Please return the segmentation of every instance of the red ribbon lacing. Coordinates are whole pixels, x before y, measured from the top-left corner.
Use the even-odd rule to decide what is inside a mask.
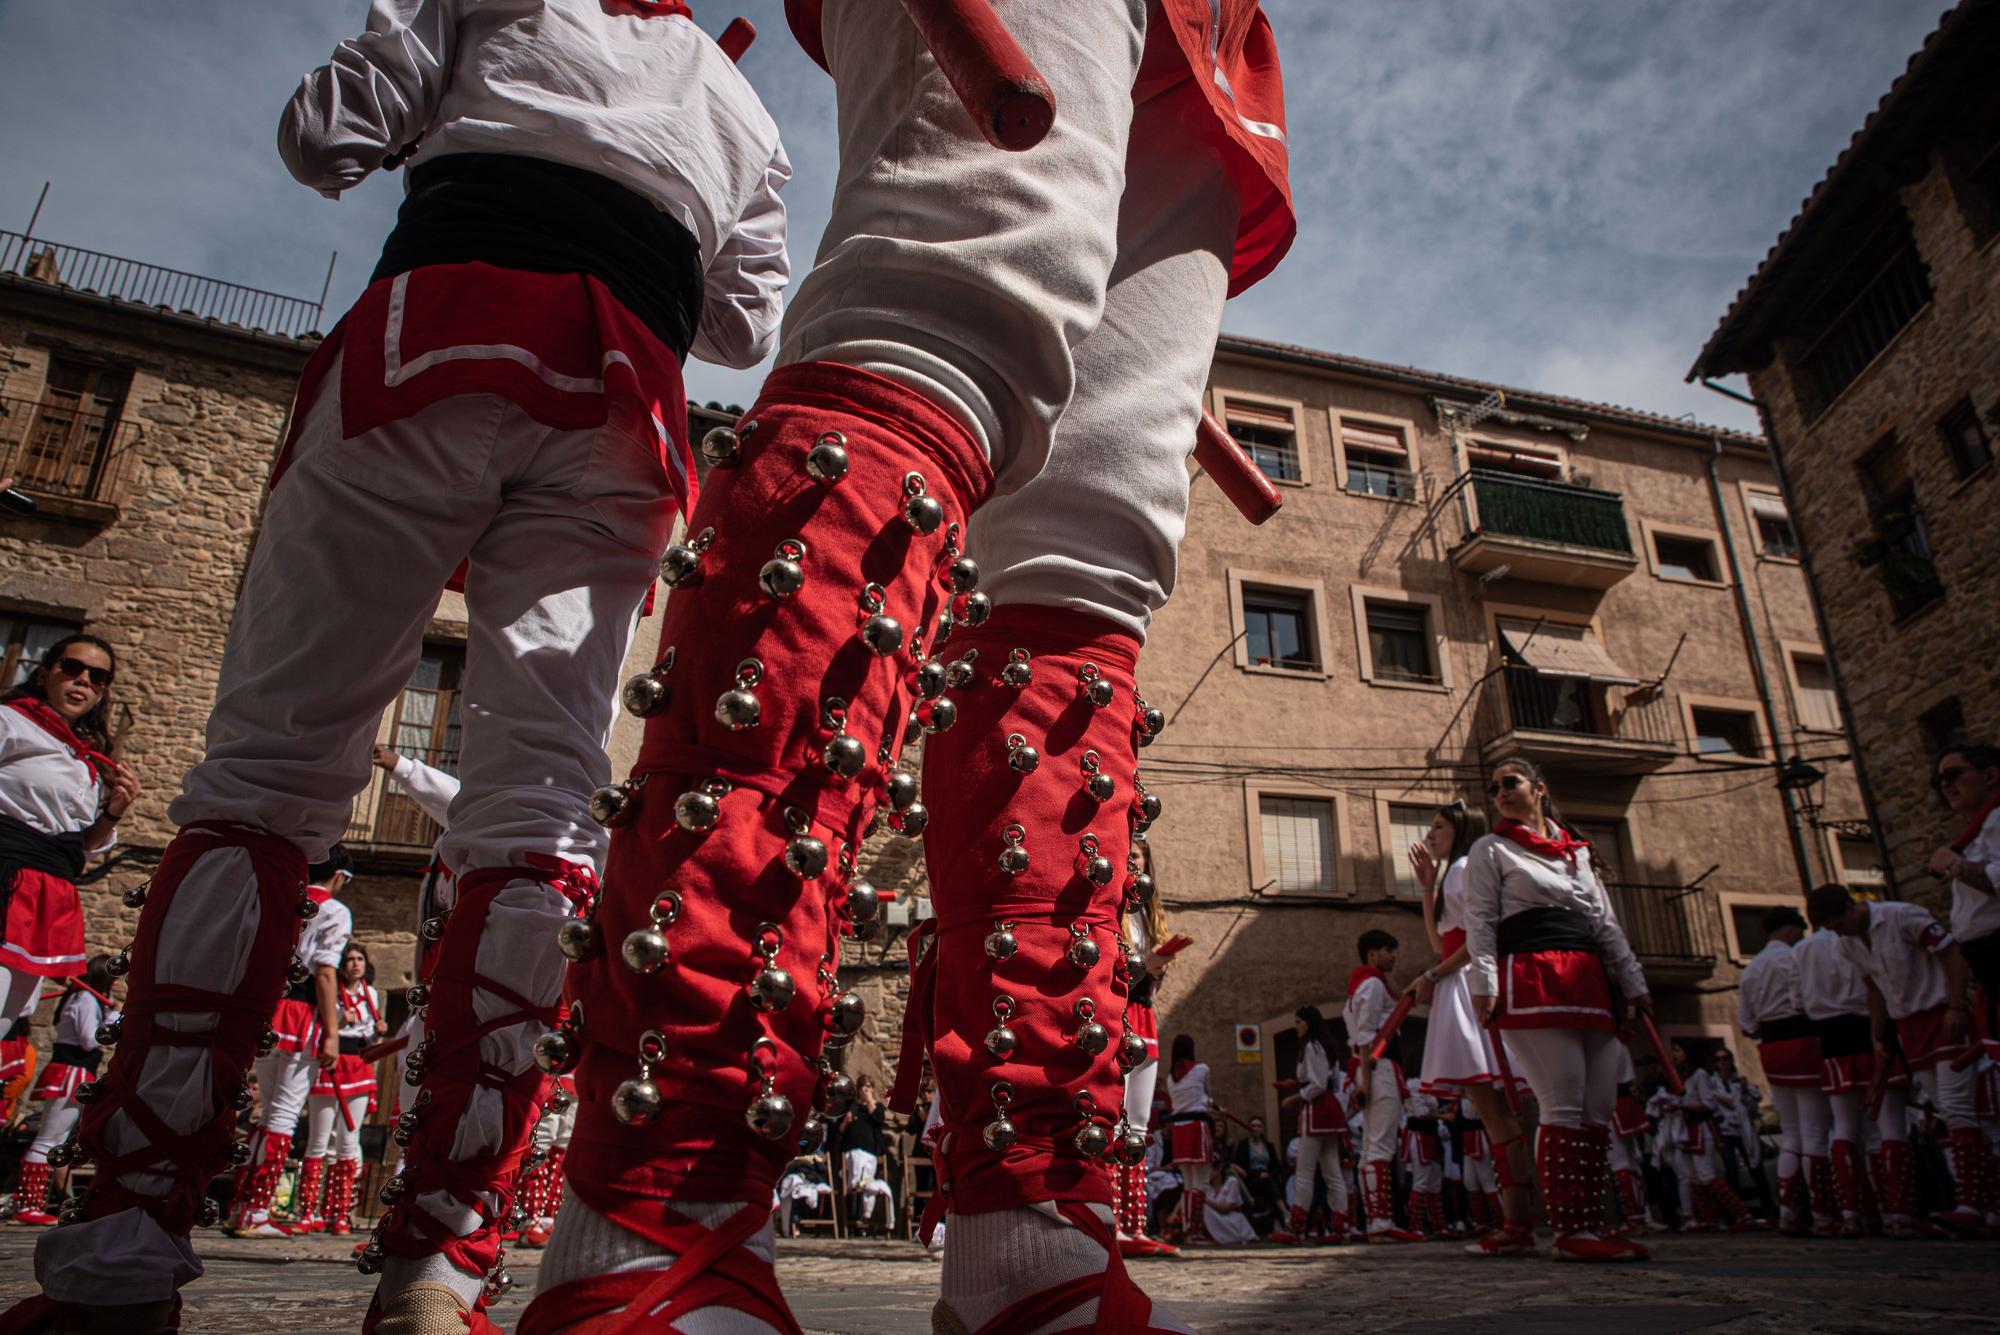
[[[22,697],[5,703],[62,743],[80,760],[89,766],[99,780],[108,780],[117,765],[112,758],[90,746],[74,730],[69,721],[45,702],[31,697]]]

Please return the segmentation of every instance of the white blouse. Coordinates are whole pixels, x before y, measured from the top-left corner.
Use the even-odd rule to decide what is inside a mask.
[[[1866,902],[1870,922],[1867,938],[1842,936],[1840,947],[1884,997],[1891,1018],[1899,1020],[1946,1003],[1949,982],[1945,967],[1935,956],[1955,941],[1950,932],[1924,908],[1908,902]]]
[[[340,1005],[344,1011],[350,999],[356,1000],[357,1019],[351,1023],[342,1023],[339,1033],[342,1038],[358,1038],[367,1042],[376,1039],[376,1026],[380,1017],[381,1003],[379,990],[363,982],[359,990],[349,989],[344,981],[339,986]],[[363,996],[373,1005],[358,1004]]]
[[[1465,927],[1464,902],[1467,858],[1461,857],[1453,862],[1444,871],[1439,889],[1437,915],[1437,929],[1440,935]]]
[[[68,746],[15,708],[0,706],[0,811],[45,835],[59,835],[85,830],[97,820],[101,807],[101,787],[93,769]],[[100,845],[86,849],[86,853],[95,857],[116,843],[116,828]]]
[[[1868,1011],[1866,988],[1860,969],[1841,947],[1841,938],[1831,930],[1822,929],[1809,935],[1794,948],[1793,957],[1797,965],[1800,996],[1806,1014],[1813,1020],[1826,1020],[1846,1015],[1866,1015]]]
[[[1497,933],[1501,920],[1529,909],[1553,905],[1584,916],[1609,973],[1628,998],[1646,995],[1649,990],[1642,970],[1612,910],[1607,893],[1592,866],[1588,848],[1576,850],[1573,868],[1565,858],[1545,858],[1496,833],[1478,839],[1467,857],[1464,910],[1468,953],[1468,985],[1476,997],[1497,994]]]
[[[1772,939],[1746,967],[1739,982],[1738,1024],[1744,1034],[1757,1037],[1763,1023],[1798,1015],[1803,1012],[1799,979],[1799,964],[1793,946],[1780,939]]]
[[[1210,1073],[1208,1064],[1197,1062],[1184,1077],[1175,1078],[1169,1073],[1168,1086],[1171,1110],[1174,1114],[1206,1112],[1211,1106]]]

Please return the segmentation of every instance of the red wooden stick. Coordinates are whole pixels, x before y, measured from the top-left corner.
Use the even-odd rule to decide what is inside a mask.
[[[731,21],[717,40],[718,47],[734,62],[739,62],[744,54],[757,37],[757,29],[748,19],[739,16]]]
[[[1405,992],[1400,999],[1379,1032],[1370,1049],[1371,1061],[1381,1061],[1387,1047],[1415,1004],[1415,992]]]
[[[1056,103],[1049,86],[995,12],[989,0],[902,0],[919,34],[983,135],[993,146],[1010,151],[1024,151],[1041,142],[1053,124]]]
[[[111,998],[89,986],[79,978],[65,979],[66,983],[89,993],[98,999],[106,1006],[110,1007],[115,1005]],[[38,1003],[60,997],[65,994],[66,988],[62,991],[44,993],[38,998]]]
[[[1243,448],[1213,416],[1204,410],[1198,427],[1194,455],[1196,462],[1216,483],[1219,489],[1252,524],[1261,525],[1278,512],[1283,503],[1283,496],[1250,458]]]
[[[409,1044],[409,1035],[397,1036],[364,1048],[358,1055],[365,1061],[373,1063],[389,1055],[403,1050]]]
[[[1501,1030],[1489,1025],[1489,1035],[1501,1081],[1503,1096],[1510,1114],[1517,1118],[1521,1115],[1521,1107],[1514,1074]]]
[[[1638,1011],[1637,1017],[1641,1030],[1662,1066],[1664,1080],[1670,1093],[1680,1097],[1685,1091],[1684,1082],[1672,1063],[1669,1050],[1663,1041],[1650,1015],[1644,1011]]]

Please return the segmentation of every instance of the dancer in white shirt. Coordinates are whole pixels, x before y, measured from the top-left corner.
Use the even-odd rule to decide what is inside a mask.
[[[1387,977],[1395,967],[1399,947],[1395,938],[1385,930],[1369,929],[1356,942],[1361,964],[1350,972],[1343,1018],[1350,1046],[1349,1075],[1362,1099],[1364,1129],[1357,1155],[1367,1211],[1367,1242],[1379,1244],[1421,1242],[1422,1233],[1397,1226],[1393,1213],[1395,1167],[1407,1088],[1398,1037],[1390,1036],[1379,1061],[1372,1050],[1396,1005]]]
[[[27,1225],[51,1225],[59,1221],[49,1206],[57,1190],[67,1188],[74,1155],[73,1134],[82,1112],[77,1092],[94,1081],[101,1062],[103,1041],[114,1039],[119,1013],[102,999],[111,997],[114,979],[110,969],[112,957],[102,954],[91,959],[82,977],[73,980],[58,1003],[54,1019],[51,1056],[38,1073],[28,1099],[43,1105],[37,1133],[22,1158],[15,1193],[15,1222]]]
[[[1837,1236],[1841,1226],[1841,1210],[1834,1194],[1829,1155],[1832,1126],[1832,1110],[1822,1089],[1821,1055],[1815,1025],[1805,1009],[1796,950],[1808,927],[1799,910],[1781,905],[1765,914],[1766,944],[1745,968],[1739,983],[1738,1024],[1741,1031],[1758,1042],[1760,1058],[1780,1122],[1780,1149],[1777,1167],[1780,1231],[1795,1235],[1817,1232],[1822,1236]]]
[[[1295,1014],[1295,1028],[1300,1044],[1295,1078],[1278,1084],[1286,1093],[1285,1103],[1299,1106],[1296,1158],[1287,1218],[1271,1230],[1272,1241],[1289,1244],[1306,1242],[1308,1217],[1314,1198],[1315,1173],[1325,1180],[1329,1203],[1329,1241],[1344,1244],[1351,1222],[1342,1150],[1348,1138],[1346,1092],[1340,1071],[1331,1058],[1331,1038],[1322,1013],[1314,1006],[1302,1006]]]
[[[325,1231],[336,1237],[351,1234],[353,1195],[361,1164],[360,1128],[376,1106],[377,1082],[374,1063],[363,1058],[363,1050],[387,1037],[380,991],[373,986],[374,967],[364,946],[350,940],[343,951],[337,991],[339,1058],[333,1067],[318,1070],[307,1106],[308,1139],[295,1193],[297,1222],[291,1232]],[[318,1189],[323,1181],[325,1203],[322,1209]]]

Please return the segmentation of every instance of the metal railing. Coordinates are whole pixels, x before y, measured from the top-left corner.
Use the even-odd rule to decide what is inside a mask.
[[[0,230],[0,272],[180,315],[289,338],[300,338],[319,331],[324,308],[319,303]]]
[[[13,477],[16,488],[33,493],[114,504],[143,430],[138,423],[122,420],[119,414],[89,409],[53,398],[36,399],[0,395],[0,477]]]
[[[1635,955],[1644,961],[1693,965],[1712,964],[1718,956],[1720,939],[1719,920],[1714,894],[1704,889],[1691,890],[1680,886],[1619,882],[1612,882],[1605,885],[1618,920]]]
[[[1470,487],[1476,509],[1476,532],[1630,555],[1634,553],[1620,493],[1535,480],[1486,470],[1472,470]]]
[[[1814,397],[1814,417],[1823,412],[1932,298],[1926,267],[1913,243],[1898,250],[1800,357],[1799,364]]]
[[[354,800],[347,829],[341,838],[344,843],[382,849],[417,851],[429,850],[443,831],[386,771],[371,767],[369,786]],[[404,752],[434,767],[456,773],[459,758],[456,749],[411,751]]]
[[[1481,703],[1481,732],[1489,738],[1513,732],[1555,734],[1653,747],[1681,745],[1677,714],[1662,692],[1616,685],[1604,686],[1579,678],[1550,676],[1526,666],[1507,666],[1488,680]]]
[[[1415,493],[1415,475],[1411,470],[1381,465],[1359,463],[1349,459],[1346,464],[1345,491],[1409,500]]]

